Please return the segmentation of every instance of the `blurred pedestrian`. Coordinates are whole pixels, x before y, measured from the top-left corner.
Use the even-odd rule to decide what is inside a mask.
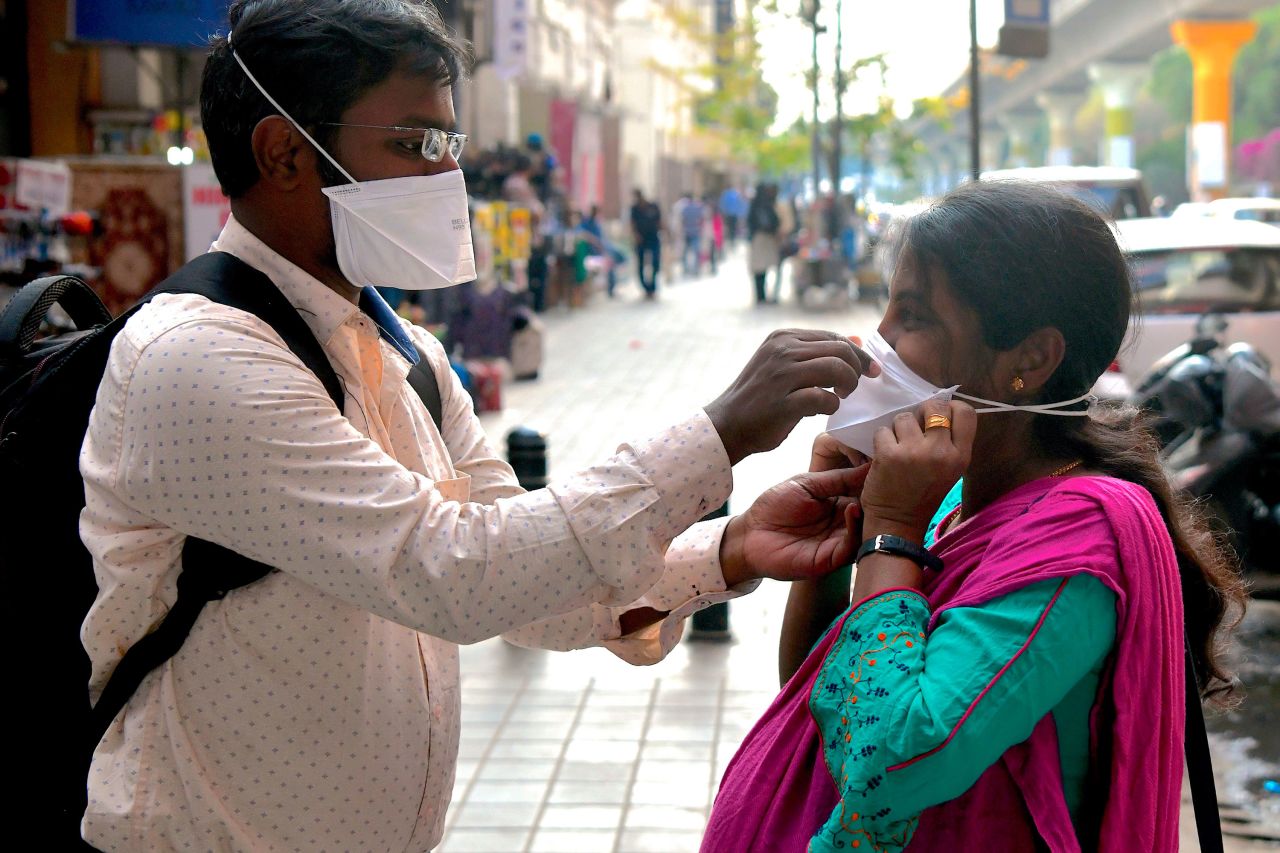
[[[680,209],[678,223],[681,230],[682,244],[682,268],[686,277],[695,277],[701,273],[701,254],[703,242],[703,230],[706,224],[707,211],[703,201],[687,193]]]
[[[723,254],[725,242],[725,225],[724,218],[713,195],[708,194],[703,202],[706,212],[703,241],[707,248],[706,254],[709,264],[711,275],[716,275],[719,261]]]
[[[630,221],[635,251],[638,279],[647,300],[654,300],[656,296],[662,253],[661,238],[663,225],[661,210],[657,204],[645,198],[640,190],[633,190],[633,203],[630,209]]]
[[[736,243],[740,236],[740,227],[748,209],[748,203],[746,197],[731,183],[720,195],[718,206],[724,220],[724,239],[727,244],[732,245]]]
[[[617,281],[617,267],[622,257],[620,252],[607,240],[600,217],[599,205],[592,205],[587,215],[582,218],[579,228],[589,243],[591,256],[600,257],[605,263],[607,297],[614,297]]]
[[[747,228],[749,243],[749,268],[754,280],[755,294],[755,304],[761,305],[769,303],[766,287],[768,272],[772,269],[780,270],[782,221],[778,213],[776,201],[777,190],[776,185],[763,183],[758,185],[747,212]]]

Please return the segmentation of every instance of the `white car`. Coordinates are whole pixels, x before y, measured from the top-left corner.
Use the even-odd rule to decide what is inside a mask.
[[[1206,204],[1207,215],[1243,220],[1251,220],[1280,225],[1280,200],[1263,197],[1244,197],[1240,198],[1225,198],[1212,201]]]
[[[986,171],[981,174],[982,181],[1013,180],[1050,184],[1079,198],[1109,218],[1117,220],[1151,216],[1151,209],[1142,174],[1138,169],[1106,166],[1044,166],[1040,167],[1023,167]]]
[[[1242,341],[1252,344],[1274,365],[1280,366],[1280,228],[1253,221],[1214,216],[1208,217],[1120,220],[1114,226],[1121,247],[1129,258],[1139,306],[1115,365],[1094,390],[1100,396],[1113,399],[1124,397],[1158,358],[1194,337],[1197,319],[1208,313],[1219,314],[1227,323],[1222,338],[1227,344]]]

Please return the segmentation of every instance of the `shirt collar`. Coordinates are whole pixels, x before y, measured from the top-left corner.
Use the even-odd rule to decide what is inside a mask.
[[[361,309],[276,252],[236,220],[234,216],[230,216],[218,238],[210,247],[210,251],[223,251],[231,254],[267,275],[303,318],[322,346],[327,346],[338,329]],[[384,324],[374,317],[380,326]]]
[[[360,293],[359,307],[376,325],[382,338],[395,349],[412,365],[416,365],[420,359],[417,349],[404,329],[398,316],[376,289],[371,286],[365,286]]]

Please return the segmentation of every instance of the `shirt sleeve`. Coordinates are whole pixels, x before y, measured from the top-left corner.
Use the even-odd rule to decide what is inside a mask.
[[[625,443],[610,459],[529,494],[518,494],[479,444],[464,452],[463,467],[481,480],[479,489],[492,503],[447,501],[429,478],[402,466],[337,412],[320,382],[266,330],[228,318],[188,320],[148,341],[134,341],[125,331],[117,338],[104,384],[112,384],[112,420],[122,427],[108,438],[119,450],[94,455],[115,460],[110,489],[133,509],[180,533],[214,542],[304,580],[320,590],[392,621],[447,640],[469,644],[552,615],[598,604],[617,607],[639,599],[662,579],[671,540],[727,498],[732,483],[728,457],[705,412],[641,441]]]
[[[594,605],[562,616],[543,620],[503,635],[505,639],[518,645],[564,651],[600,644],[630,664],[649,665],[662,660],[681,639],[686,619],[698,610],[754,591],[759,585],[758,579],[727,589],[719,561],[719,547],[728,518],[699,523],[675,538],[666,555],[666,570],[658,582],[640,599],[622,608]],[[639,608],[650,608],[666,614],[660,621],[627,635],[622,635],[619,620],[625,612]]]
[[[648,665],[660,661],[679,643],[687,617],[699,609],[749,593],[760,584],[757,580],[726,589],[718,553],[727,519],[699,523],[676,537],[664,555],[664,571],[652,588],[636,601],[619,607],[593,603],[565,613],[538,620],[503,634],[504,639],[517,645],[561,651],[602,646],[633,665]],[[523,493],[509,464],[496,455],[470,405],[469,399],[455,378],[449,382],[459,388],[446,396],[444,432],[457,472],[470,476],[471,499],[484,505]],[[618,621],[625,612],[640,608],[650,608],[668,614],[659,622],[623,637]],[[706,414],[698,414],[692,421],[701,427]]]
[[[812,851],[847,849],[855,842],[888,851],[902,850],[910,840],[921,811],[961,795],[1009,748],[1029,738],[1035,725],[1058,704],[1075,684],[1102,664],[1115,640],[1115,594],[1096,578],[1083,573],[1064,578],[1039,581],[980,606],[953,608],[943,613],[931,634],[926,631],[931,614],[926,598],[911,590],[892,590],[861,603],[849,617],[828,656],[810,697],[810,709],[823,736],[825,761],[840,790],[841,801],[813,840]]]

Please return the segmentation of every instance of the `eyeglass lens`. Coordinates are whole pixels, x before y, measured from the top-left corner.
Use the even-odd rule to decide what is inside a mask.
[[[465,136],[458,134],[451,134],[439,129],[433,128],[426,131],[423,142],[422,155],[431,162],[438,162],[443,159],[446,148],[451,156],[456,159],[461,155],[465,142]]]

